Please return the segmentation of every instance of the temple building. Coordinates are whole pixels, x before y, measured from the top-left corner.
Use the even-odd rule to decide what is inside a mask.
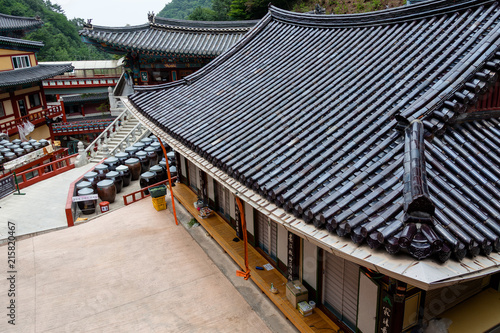
[[[26,33],[41,26],[43,22],[36,18],[18,17],[0,14],[0,131],[14,137],[18,137],[19,131],[28,121],[36,127],[34,131],[29,134],[33,139],[46,139],[51,137],[45,119],[64,115],[61,106],[48,107],[42,81],[55,76],[60,75],[73,69],[70,63],[52,65],[38,64],[36,52],[43,47],[43,43],[39,42],[20,39]]]
[[[174,26],[153,21],[146,26],[115,29],[96,27],[85,29],[82,35],[110,49],[132,45],[128,55],[136,84],[176,81],[153,87],[137,87],[126,103],[129,110],[176,152],[181,183],[221,215],[239,234],[244,216],[250,241],[288,280],[300,280],[318,306],[346,332],[408,332],[425,325],[433,318],[451,316],[455,308],[474,298],[484,306],[469,306],[459,316],[474,325],[473,331],[488,331],[500,325],[498,313],[491,315],[488,297],[498,302],[500,273],[500,109],[498,85],[500,66],[500,4],[490,0],[437,0],[381,11],[351,15],[318,15],[289,12],[271,6],[267,15],[233,45],[204,68],[182,79],[175,59],[183,59],[181,54],[166,56],[172,47],[153,31],[174,32]],[[161,55],[169,61],[163,72],[147,67],[141,55]],[[185,53],[195,40],[183,39]],[[244,202],[241,212],[235,202],[236,198]],[[139,50],[144,40],[150,47]],[[175,69],[166,70],[174,59]],[[205,54],[213,54],[207,46]]]
[[[183,78],[207,64],[243,37],[258,21],[233,21],[213,22],[191,21],[161,18],[150,14],[148,23],[142,25],[127,27],[112,27],[96,26],[89,23],[80,31],[83,41],[99,48],[106,52],[125,56],[124,67],[133,80],[135,85],[153,85],[175,81]]]

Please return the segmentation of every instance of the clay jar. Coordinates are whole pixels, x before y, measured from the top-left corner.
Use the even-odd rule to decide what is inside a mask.
[[[170,171],[171,177],[176,177],[177,175],[177,171],[176,166],[172,166],[171,168],[170,166]]]
[[[33,143],[32,145],[35,151],[36,150],[41,148],[41,144],[37,142]]]
[[[132,176],[128,166],[124,165],[121,165],[116,168],[116,173],[117,171],[120,175],[122,179],[123,183],[123,187],[129,186],[132,178]]]
[[[138,143],[133,144],[133,147],[138,148],[136,149],[141,150],[145,148],[145,144],[140,142],[136,142]]]
[[[150,146],[153,141],[151,138],[147,137],[140,140],[140,142],[144,144],[146,147]]]
[[[16,154],[15,154],[11,152],[8,152],[4,154],[4,156],[5,162],[3,163],[11,161],[17,158]]]
[[[148,172],[142,173],[140,177],[140,185],[141,189],[155,184],[155,177],[156,175],[152,172]],[[144,192],[147,196],[149,194],[149,190],[145,190]]]
[[[93,191],[97,191],[97,184],[98,180],[97,175],[99,175],[95,172],[91,171],[84,175],[84,179],[89,182],[90,182],[92,187],[95,190]]]
[[[33,139],[31,139],[27,142],[31,145],[34,145],[32,144],[37,143],[37,141]]]
[[[163,155],[163,150],[160,143],[158,142],[152,142],[150,146],[150,147],[154,148],[154,149],[158,156],[158,160],[161,160],[163,158],[164,154]]]
[[[137,147],[130,146],[132,147],[127,147],[125,150],[125,151],[128,155],[131,158],[135,157],[135,153],[139,150]]]
[[[106,174],[106,178],[112,180],[113,180],[114,183],[116,188],[116,193],[120,193],[122,189],[123,185],[123,181],[120,175],[117,171],[111,171]]]
[[[158,155],[153,147],[148,147],[144,149],[144,150],[147,154],[150,160],[150,165],[154,165],[158,164]]]
[[[25,155],[25,150],[21,148],[16,148],[14,151],[15,154],[19,157],[23,155]]]
[[[23,148],[26,154],[30,153],[34,151],[34,149],[31,145],[27,144],[29,145],[24,145]]]
[[[118,153],[116,153],[114,157],[118,159],[119,166],[120,165],[124,165],[126,160],[130,157],[129,156],[128,153],[122,152]]]
[[[166,173],[160,165],[155,165],[150,168],[150,172],[156,173],[155,174],[155,179],[154,183],[158,183],[159,182],[167,179],[167,175]]]
[[[105,164],[99,164],[94,168],[94,172],[98,173],[97,174],[97,176],[98,182],[103,180],[106,179],[106,175],[109,171],[108,166]]]
[[[40,143],[42,147],[48,146],[49,144],[50,143],[46,140],[44,139],[40,139],[42,140],[39,140],[39,144]]]
[[[84,200],[86,201],[81,201],[77,203],[80,209],[84,215],[87,215],[95,213],[96,203],[97,205],[97,200]],[[78,191],[78,196],[84,196],[94,194],[94,190],[91,188],[83,188]]]
[[[119,165],[119,160],[115,157],[110,157],[106,159],[105,158],[104,163],[108,166],[108,170],[111,171],[115,171],[117,166]]]
[[[136,156],[139,160],[141,164],[141,172],[143,172],[143,173],[149,170],[150,166],[150,160],[146,152],[144,151],[140,151],[136,153]]]
[[[97,183],[97,192],[99,197],[102,201],[106,201],[112,204],[115,200],[116,194],[116,187],[113,181],[114,180],[106,179]]]
[[[175,153],[173,152],[168,152],[167,155],[168,161],[170,166],[176,165]]]
[[[76,185],[77,191],[78,191],[85,188],[89,188],[93,190],[91,182],[85,180],[78,182]]]
[[[129,168],[131,175],[131,179],[134,180],[138,180],[140,176],[141,172],[141,166],[140,162],[138,158],[130,158],[125,161],[125,165]]]

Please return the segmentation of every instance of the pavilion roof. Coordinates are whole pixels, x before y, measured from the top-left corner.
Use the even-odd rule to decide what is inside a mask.
[[[153,55],[188,56],[195,56],[212,58],[220,54],[239,40],[252,27],[259,21],[231,21],[215,22],[178,20],[155,17],[146,24],[128,27],[110,27],[87,25],[79,32],[85,42],[97,45],[112,52],[139,52]]]
[[[235,193],[291,231],[299,234],[322,247],[359,264],[427,286],[500,269],[500,122],[496,113],[468,117],[467,109],[496,82],[500,65],[500,8],[497,2],[484,0],[435,1],[371,13],[348,15],[313,15],[288,12],[274,7],[240,42],[197,72],[179,81],[153,87],[136,87],[136,93],[129,97],[131,109],[155,132]],[[445,267],[421,259],[431,257],[443,262],[452,256],[461,262],[448,261]],[[408,252],[414,259],[384,254],[383,248],[389,253]]]
[[[37,51],[43,47],[44,43],[43,42],[27,40],[22,39],[3,36],[0,36],[0,45],[13,46],[11,47],[27,49],[33,51]]]
[[[65,64],[53,65],[48,65],[40,64],[36,66],[26,68],[0,72],[0,87],[7,87],[37,82],[74,70],[70,62]]]
[[[6,33],[13,32],[28,31],[36,29],[42,26],[43,22],[39,18],[27,17],[14,16],[0,13],[0,34],[4,34]]]

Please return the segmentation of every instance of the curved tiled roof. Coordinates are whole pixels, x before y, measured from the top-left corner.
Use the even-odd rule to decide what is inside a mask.
[[[273,7],[257,26],[232,48],[197,72],[180,81],[148,88],[138,87],[129,100],[137,110],[157,127],[248,188],[257,192],[269,202],[281,207],[303,221],[343,237],[348,237],[356,244],[366,243],[373,248],[385,248],[390,254],[405,250],[418,259],[434,256],[445,262],[451,256],[460,260],[467,255],[490,255],[500,250],[500,121],[496,118],[456,123],[457,117],[496,81],[500,63],[500,8],[497,2],[484,0],[436,1],[372,13],[348,15],[312,15],[287,12]]]
[[[84,41],[97,44],[105,44],[107,48],[123,51],[129,51],[153,53],[157,55],[191,55],[207,57],[214,57],[220,54],[240,39],[250,28],[259,21],[237,21],[215,22],[191,21],[160,18],[156,16],[152,22],[137,26],[116,28],[99,26],[86,27],[79,32]]]
[[[0,32],[10,32],[24,30],[31,30],[36,29],[43,25],[43,23],[40,19],[29,17],[25,17],[13,16],[0,13]]]
[[[38,50],[45,45],[43,42],[27,40],[15,38],[10,37],[0,36],[0,45],[9,45],[18,46],[26,48]]]
[[[73,66],[69,63],[65,64],[55,65],[44,65],[40,64],[36,66],[32,67],[8,71],[0,72],[0,87],[6,87],[13,86],[41,81],[73,70]]]

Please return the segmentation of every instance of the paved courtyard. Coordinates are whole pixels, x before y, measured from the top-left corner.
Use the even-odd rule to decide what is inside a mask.
[[[15,248],[15,284],[16,326],[8,325],[7,308],[12,297],[6,295],[9,288],[7,260],[7,246],[0,247],[0,267],[1,281],[0,303],[5,313],[1,315],[0,332],[265,332],[269,330],[261,319],[182,226],[176,226],[168,210],[157,212],[148,198],[132,205],[115,210],[87,223],[70,228],[18,241]]]

